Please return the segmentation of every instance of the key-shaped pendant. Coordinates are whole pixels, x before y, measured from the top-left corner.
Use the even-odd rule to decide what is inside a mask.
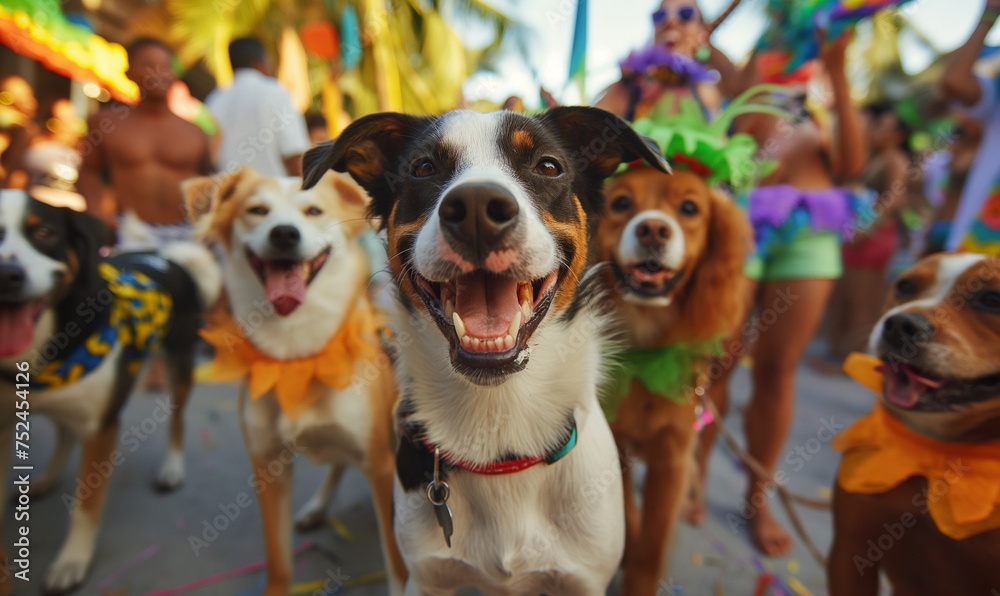
[[[434,460],[434,471],[433,480],[428,484],[427,491],[427,497],[434,509],[438,524],[441,526],[445,540],[449,548],[451,548],[451,537],[453,533],[453,519],[450,509],[446,503],[450,495],[450,486],[447,482],[440,479],[440,450],[435,447]]]
[[[446,542],[449,548],[451,547],[451,536],[453,532],[453,526],[452,515],[446,502],[439,505],[433,505],[435,514],[439,525],[441,526]]]

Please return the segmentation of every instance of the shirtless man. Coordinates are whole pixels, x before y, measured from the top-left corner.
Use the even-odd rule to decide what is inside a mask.
[[[87,201],[88,211],[115,226],[118,214],[131,210],[144,222],[150,224],[157,241],[185,238],[186,228],[180,183],[187,178],[212,173],[208,136],[198,127],[173,114],[167,107],[167,92],[176,78],[172,69],[172,50],[162,42],[151,39],[139,39],[130,46],[127,76],[140,87],[141,99],[137,106],[118,105],[101,110],[88,120],[88,135],[80,142],[83,161],[77,188]],[[106,192],[105,180],[109,183],[110,194]]]

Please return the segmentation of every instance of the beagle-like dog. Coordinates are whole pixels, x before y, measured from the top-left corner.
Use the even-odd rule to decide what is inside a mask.
[[[896,279],[883,314],[871,333],[870,344],[877,368],[868,368],[866,385],[880,393],[873,411],[836,438],[833,446],[844,453],[833,498],[834,538],[827,569],[830,592],[832,596],[862,596],[878,594],[880,571],[888,577],[894,593],[901,596],[960,594],[995,594],[1000,587],[1000,358],[1000,258],[967,253],[934,255],[921,260]],[[849,372],[864,367],[846,366]]]

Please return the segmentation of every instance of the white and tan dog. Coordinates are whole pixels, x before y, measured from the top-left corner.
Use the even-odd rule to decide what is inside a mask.
[[[402,435],[396,458],[395,533],[410,574],[406,594],[450,594],[467,585],[492,595],[603,595],[621,560],[624,537],[620,468],[616,446],[597,400],[603,340],[598,277],[587,269],[589,227],[603,208],[602,180],[623,162],[642,158],[662,171],[668,168],[661,155],[614,115],[594,108],[556,108],[532,119],[509,111],[484,114],[458,110],[433,119],[391,113],[368,116],[351,124],[336,141],[312,149],[303,159],[307,187],[331,169],[349,172],[372,196],[371,212],[387,230],[389,260],[399,290],[396,328],[400,341],[402,406],[399,413]]]
[[[398,593],[406,574],[392,534],[393,419],[391,411],[396,395],[391,364],[382,347],[367,293],[369,262],[357,240],[368,224],[363,215],[369,196],[348,177],[332,173],[306,192],[297,178],[265,178],[246,168],[234,174],[188,181],[184,195],[198,237],[219,242],[225,250],[224,284],[233,320],[217,326],[206,335],[217,346],[216,373],[246,379],[240,392],[239,413],[246,445],[257,477],[258,498],[262,513],[268,562],[267,596],[287,595],[292,577],[291,524],[292,453],[301,452],[314,461],[333,464],[328,481],[298,516],[299,527],[325,522],[326,503],[346,464],[356,465],[367,475],[373,491],[391,592]]]

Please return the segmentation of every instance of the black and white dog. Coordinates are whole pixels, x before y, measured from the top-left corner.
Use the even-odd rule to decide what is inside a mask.
[[[173,394],[170,449],[156,479],[159,489],[173,489],[183,481],[184,465],[181,441],[183,430],[182,410],[192,386],[195,341],[201,313],[216,299],[222,282],[218,267],[208,250],[196,244],[178,243],[155,253],[126,253],[103,260],[98,250],[110,240],[111,232],[102,222],[86,214],[45,204],[16,189],[0,191],[0,394],[5,405],[0,416],[0,444],[9,445],[31,427],[25,412],[48,415],[60,428],[61,444],[49,468],[34,486],[35,494],[55,487],[71,445],[65,434],[83,439],[82,475],[114,460],[119,416],[146,356],[159,347],[163,347]],[[91,562],[108,483],[107,478],[98,488],[79,492],[71,515],[69,534],[44,580],[47,592],[65,592],[81,584]],[[6,489],[9,467],[3,466],[2,481]]]
[[[403,399],[398,415],[401,431],[394,502],[396,536],[409,573],[406,594],[449,594],[466,585],[491,594],[603,595],[621,560],[624,538],[619,456],[596,396],[604,347],[597,278],[587,269],[589,232],[594,218],[604,207],[603,182],[621,163],[641,159],[666,172],[669,168],[659,152],[614,115],[594,108],[557,108],[533,118],[509,112],[479,113],[458,110],[434,119],[389,113],[367,116],[350,125],[337,140],[313,149],[304,156],[305,187],[312,185],[329,169],[349,172],[372,196],[370,211],[386,229],[390,264],[399,290],[395,328],[401,348],[399,374]]]

